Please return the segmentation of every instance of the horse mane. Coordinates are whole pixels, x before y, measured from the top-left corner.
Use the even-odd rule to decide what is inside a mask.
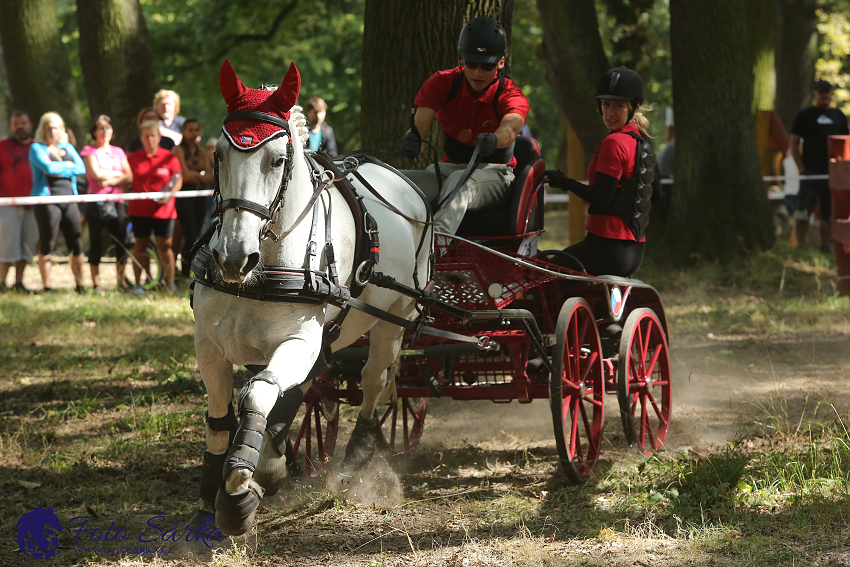
[[[306,145],[308,141],[309,131],[306,117],[303,113],[303,108],[295,104],[290,111],[290,124],[294,125],[297,132],[297,136],[301,139],[302,145]]]

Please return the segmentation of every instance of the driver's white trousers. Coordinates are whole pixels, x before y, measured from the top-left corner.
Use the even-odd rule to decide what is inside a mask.
[[[455,234],[463,219],[464,215],[468,211],[506,206],[508,189],[515,176],[504,164],[480,164],[473,172],[471,176],[448,203],[434,213],[435,222],[433,231],[451,234]],[[422,190],[433,206],[439,205],[454,188],[457,182],[462,176],[467,164],[440,162],[440,169],[443,179],[442,190],[437,195],[438,187],[434,163],[430,165],[424,170],[407,170],[401,171]]]

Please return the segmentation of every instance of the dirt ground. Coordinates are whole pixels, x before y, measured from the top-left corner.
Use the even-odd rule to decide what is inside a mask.
[[[545,498],[546,492],[565,484],[558,470],[548,401],[502,404],[430,399],[422,441],[413,457],[393,460],[378,468],[366,496],[329,499],[326,491],[341,491],[357,480],[346,479],[344,471],[331,474],[322,484],[297,484],[265,501],[258,518],[258,534],[239,540],[251,550],[247,557],[227,547],[201,559],[224,565],[446,565],[454,567],[506,563],[505,558],[525,558],[533,565],[542,557],[593,557],[608,565],[683,565],[687,563],[662,561],[667,539],[647,537],[647,548],[584,548],[576,527],[548,525],[538,512],[530,511],[533,527],[498,521],[499,511],[523,504],[510,501],[510,493]],[[764,418],[769,414],[795,423],[814,412],[850,411],[850,326],[814,333],[792,332],[766,338],[716,334],[710,329],[680,329],[672,322],[670,340],[673,387],[673,419],[667,443],[668,451],[702,450],[772,426]],[[605,467],[632,466],[639,460],[624,444],[615,396],[607,396],[604,453]],[[55,267],[55,287],[72,287],[66,263]],[[114,271],[111,265],[102,266],[105,289],[114,286]],[[36,268],[29,268],[26,283],[32,289],[40,288]],[[518,454],[528,452],[534,466],[518,465]],[[524,549],[523,529],[535,547],[534,553]],[[484,511],[470,521],[469,509],[477,505]],[[144,562],[163,563],[171,556],[162,555]],[[335,455],[339,456],[348,437],[343,434]],[[353,412],[340,419],[351,427]],[[137,564],[128,558],[116,564]],[[592,496],[580,492],[578,500]]]

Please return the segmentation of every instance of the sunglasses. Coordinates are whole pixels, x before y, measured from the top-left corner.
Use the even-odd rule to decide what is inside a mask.
[[[471,70],[476,70],[483,67],[483,70],[489,72],[493,71],[497,67],[498,63],[476,63],[468,62],[464,61],[464,67]]]

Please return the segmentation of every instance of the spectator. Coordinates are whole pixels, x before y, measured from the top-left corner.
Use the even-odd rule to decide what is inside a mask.
[[[86,169],[89,194],[108,194],[121,193],[132,180],[132,175],[126,155],[122,149],[111,145],[113,130],[111,119],[106,115],[100,115],[95,120],[90,131],[95,140],[95,144],[84,147],[81,153]],[[108,246],[110,239],[116,243],[117,286],[120,288],[126,285],[124,279],[127,251],[124,245],[126,206],[123,200],[110,202],[101,201],[87,203],[86,218],[89,228],[90,241],[89,260],[92,283],[95,291],[100,290],[99,265],[104,251]]]
[[[65,196],[77,194],[76,177],[85,173],[85,167],[80,157],[68,140],[63,119],[56,112],[46,112],[41,118],[35,134],[35,140],[29,150],[29,159],[33,174],[32,196]],[[84,293],[82,274],[83,259],[81,240],[81,228],[79,208],[76,203],[52,203],[35,206],[35,217],[38,225],[40,242],[39,266],[45,292],[52,291],[50,280],[52,265],[52,255],[60,229],[71,254],[71,266],[77,293]]]
[[[175,292],[174,275],[175,258],[171,248],[172,235],[176,216],[174,200],[174,194],[180,190],[182,184],[180,164],[174,154],[160,147],[159,123],[153,121],[142,122],[140,131],[143,148],[130,154],[127,159],[132,172],[132,189],[134,193],[144,193],[166,191],[171,193],[165,197],[157,200],[134,200],[129,203],[128,210],[135,238],[133,267],[135,280],[134,294],[144,295],[145,291],[141,286],[141,275],[145,252],[150,242],[151,231],[153,232],[160,258],[163,275],[170,290]]]
[[[32,206],[0,206],[0,275],[0,292],[7,292],[6,279],[10,266],[15,265],[15,283],[12,289],[21,293],[29,293],[23,282],[24,268],[32,260],[38,239],[38,228]],[[23,112],[13,112],[10,121],[11,137],[0,142],[0,197],[22,197],[29,196],[32,186],[32,171],[29,164],[28,154],[32,143],[32,124],[27,114]]]
[[[307,118],[309,131],[308,145],[310,150],[317,151],[321,151],[335,158],[338,154],[336,142],[333,130],[325,121],[327,110],[327,104],[321,97],[314,97],[309,99],[305,108],[305,114]]]
[[[159,121],[160,136],[170,138],[174,141],[175,145],[180,143],[182,138],[182,128],[185,118],[179,115],[180,105],[180,97],[176,92],[169,90],[162,89],[156,93],[153,105]]]
[[[813,175],[828,174],[829,168],[828,139],[829,135],[848,135],[848,125],[845,115],[839,110],[831,106],[833,96],[831,84],[824,80],[818,80],[813,87],[814,105],[798,112],[793,123],[790,140],[790,150],[798,169],[804,175]],[[808,226],[808,219],[815,206],[816,201],[819,201],[821,251],[829,251],[831,240],[831,198],[828,180],[802,180],[796,204],[798,211],[796,226],[796,237],[800,245],[804,244]],[[800,146],[801,139],[803,144],[801,153]]]
[[[190,190],[204,190],[207,184],[215,181],[211,166],[213,157],[197,142],[201,139],[202,129],[198,119],[190,118],[184,122],[181,143],[175,147],[173,153],[178,158],[183,176],[183,189]],[[191,258],[188,253],[200,235],[207,215],[207,197],[188,197],[177,199],[176,204],[177,220],[182,228],[183,236],[183,244],[180,252],[181,258],[181,275],[185,278],[190,278],[191,270]]]
[[[137,126],[141,126],[142,123],[149,120],[158,121],[158,117],[153,107],[144,107],[139,113],[137,119]],[[128,143],[126,150],[127,154],[140,150],[142,147],[141,137],[137,136]],[[170,151],[175,147],[175,141],[168,137],[161,137],[159,146]]]

